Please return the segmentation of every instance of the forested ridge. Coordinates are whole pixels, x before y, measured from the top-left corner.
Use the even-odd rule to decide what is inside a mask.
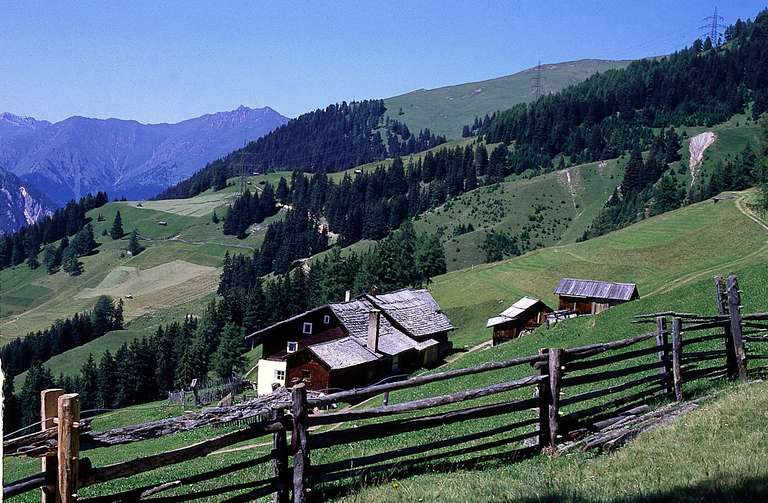
[[[26,260],[33,258],[32,264],[36,263],[41,245],[49,244],[65,237],[71,237],[83,229],[89,223],[85,213],[92,209],[100,207],[108,202],[108,195],[103,192],[98,192],[95,196],[88,194],[77,201],[72,200],[64,207],[56,210],[53,215],[47,216],[34,224],[25,226],[13,233],[0,238],[0,269],[20,264]]]
[[[192,197],[212,187],[221,188],[221,180],[237,175],[240,166],[246,166],[249,172],[262,172],[278,170],[300,170],[313,173],[335,172],[396,155],[405,155],[424,150],[446,142],[444,137],[434,135],[428,129],[413,134],[405,124],[384,117],[386,109],[382,100],[365,100],[351,103],[344,102],[303,114],[239,150],[211,163],[188,179],[162,192],[156,198],[163,199]]]
[[[768,109],[768,19],[768,11],[762,11],[754,21],[739,21],[727,29],[725,45],[713,48],[710,40],[696,40],[692,46],[662,58],[635,61],[625,68],[599,74],[555,94],[545,96],[532,103],[519,105],[497,114],[479,131],[490,142],[514,143],[521,157],[532,157],[550,161],[559,155],[569,156],[573,162],[580,163],[616,157],[623,151],[631,150],[637,143],[651,140],[650,129],[674,126],[710,126],[724,121],[736,113],[743,112],[746,104],[753,101],[752,115],[755,119]]]

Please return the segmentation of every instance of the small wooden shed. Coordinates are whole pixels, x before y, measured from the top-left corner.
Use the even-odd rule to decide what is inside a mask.
[[[541,325],[545,322],[547,314],[553,310],[539,299],[523,297],[497,316],[488,319],[486,327],[493,329],[493,346],[518,337],[523,333],[532,330]]]
[[[612,306],[640,298],[637,287],[635,283],[623,283],[567,278],[561,279],[554,292],[559,298],[559,304],[558,309],[580,314],[597,314]]]

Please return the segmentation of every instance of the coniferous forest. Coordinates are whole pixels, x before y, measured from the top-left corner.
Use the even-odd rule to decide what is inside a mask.
[[[20,264],[32,256],[37,257],[41,246],[52,243],[64,237],[72,237],[87,225],[86,211],[100,207],[108,202],[108,195],[103,192],[98,192],[94,197],[90,193],[77,201],[72,200],[66,206],[55,211],[53,215],[47,216],[34,224],[25,226],[12,234],[0,237],[0,269]]]
[[[414,134],[409,131],[406,125],[383,117],[386,111],[382,99],[336,104],[301,115],[281,127],[223,158],[211,163],[188,179],[167,189],[157,196],[158,199],[185,198],[194,196],[212,187],[221,188],[221,180],[238,174],[241,166],[246,166],[249,172],[262,172],[278,170],[299,170],[311,173],[335,172],[396,155],[403,155],[421,151],[438,145],[446,141],[444,137],[434,135],[427,129]]]

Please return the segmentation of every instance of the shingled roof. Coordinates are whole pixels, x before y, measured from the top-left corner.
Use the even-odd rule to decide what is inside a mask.
[[[499,315],[491,318],[487,320],[486,327],[491,327],[514,320],[521,315],[541,302],[547,310],[551,311],[551,309],[539,299],[526,297],[522,297]]]
[[[348,302],[329,305],[334,313],[348,331],[350,336],[362,341],[364,346],[367,339],[368,321],[368,313],[377,308],[369,302],[365,297]],[[390,323],[385,316],[381,316],[379,326],[379,337],[378,348],[379,352],[390,355],[395,355],[416,347],[416,342]]]
[[[593,298],[599,299],[628,301],[638,295],[636,283],[619,283],[591,280],[562,278],[554,291],[555,294],[570,297]]]
[[[405,289],[390,293],[364,296],[410,335],[421,338],[455,329],[449,319],[442,311],[430,293],[424,289],[413,290]]]
[[[382,357],[367,348],[363,342],[363,346],[355,337],[345,337],[340,339],[313,345],[307,348],[324,362],[332,369],[339,369],[346,368],[374,361]]]

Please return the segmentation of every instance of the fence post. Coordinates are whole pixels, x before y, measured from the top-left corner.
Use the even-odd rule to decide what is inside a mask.
[[[656,318],[656,344],[659,349],[658,356],[659,360],[663,365],[659,371],[662,376],[664,376],[664,382],[666,393],[672,394],[673,390],[671,364],[669,346],[668,348],[669,340],[666,319],[663,315]]]
[[[732,275],[727,279],[726,291],[728,299],[728,303],[730,320],[730,328],[733,345],[733,350],[735,357],[738,379],[745,382],[747,374],[746,352],[742,335],[741,320],[741,299],[736,276]]]
[[[682,318],[674,317],[672,324],[672,359],[673,383],[675,398],[678,402],[683,399],[682,390]]]
[[[79,452],[80,403],[78,394],[62,394],[58,399],[58,454],[57,458],[58,464],[58,495],[60,503],[68,503],[77,501]]]
[[[273,496],[273,503],[288,503],[290,482],[288,475],[288,450],[285,430],[281,430],[273,433],[272,468],[272,474],[276,481],[277,488]],[[276,422],[281,422],[284,415],[283,410],[272,410],[271,419]]]
[[[738,372],[736,362],[736,356],[734,352],[734,346],[730,326],[723,326],[723,332],[726,355],[726,374],[730,377],[736,376]],[[728,315],[729,311],[724,279],[719,275],[714,278],[716,297],[717,310],[719,315]]]
[[[539,418],[539,438],[538,440],[539,448],[545,448],[549,443],[550,438],[549,429],[549,384],[549,380],[544,378],[537,386],[539,405],[538,420]],[[538,362],[538,376],[548,376],[549,370],[548,362]],[[547,349],[541,348],[538,352],[541,357],[547,354]]]
[[[307,422],[307,404],[306,391],[304,383],[298,383],[293,387],[292,394],[292,406],[293,422],[292,445],[294,454],[293,471],[293,503],[306,503],[308,500],[308,494],[310,491],[308,481],[308,474],[310,467],[310,455],[308,439]]]
[[[43,431],[56,426],[54,418],[58,417],[58,398],[66,392],[62,389],[46,389],[41,392],[41,430]],[[41,461],[42,472],[45,473],[47,485],[42,488],[42,503],[56,503],[57,455],[53,453],[52,455],[44,456]]]
[[[549,404],[548,411],[549,433],[549,445],[554,448],[557,444],[560,435],[559,416],[559,404],[562,370],[561,366],[563,350],[550,348],[548,353],[549,359]]]

